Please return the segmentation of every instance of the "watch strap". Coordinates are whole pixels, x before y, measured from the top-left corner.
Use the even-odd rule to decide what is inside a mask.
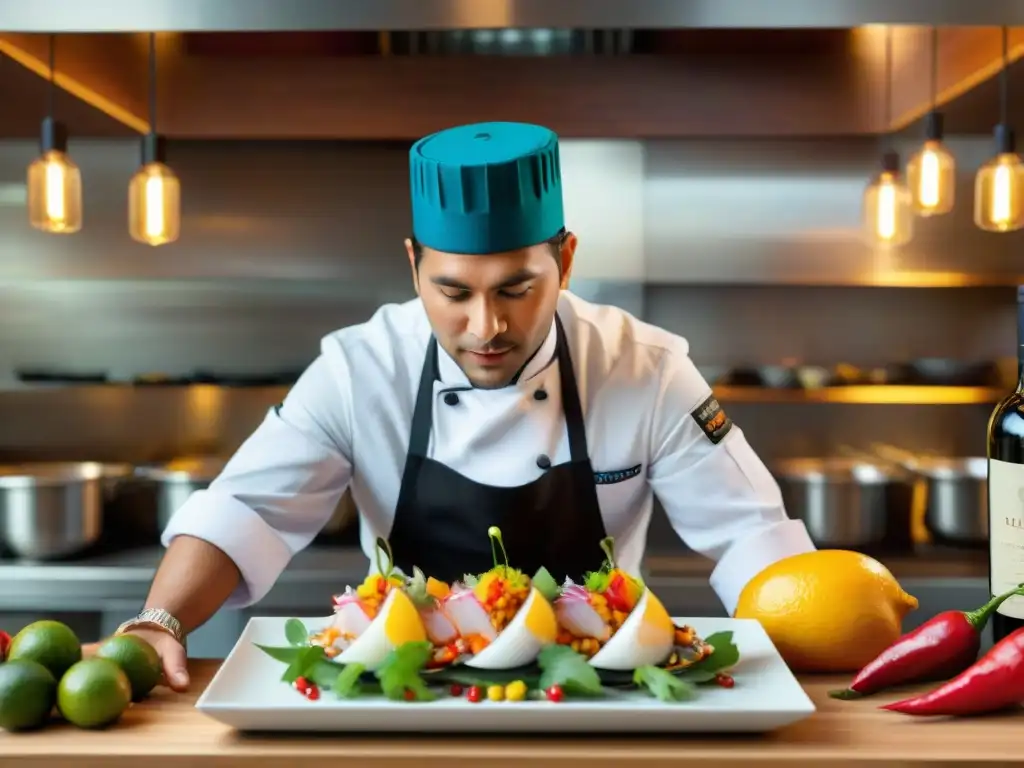
[[[113,634],[120,635],[135,629],[151,628],[161,630],[169,634],[184,647],[186,646],[186,636],[180,621],[168,612],[162,609],[145,609],[134,618],[122,623]]]

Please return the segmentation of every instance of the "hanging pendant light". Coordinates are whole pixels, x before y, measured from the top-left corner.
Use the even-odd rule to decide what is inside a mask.
[[[913,201],[911,192],[903,181],[900,172],[899,154],[892,150],[883,153],[881,170],[866,188],[863,197],[863,217],[864,235],[869,243],[876,246],[895,247],[903,245],[911,240],[913,233]],[[891,27],[887,27],[885,45],[886,76],[885,119],[886,131],[891,123],[892,39]]]
[[[180,183],[178,177],[166,164],[166,149],[164,139],[156,132],[156,57],[155,34],[150,33],[149,40],[150,114],[150,132],[142,139],[142,164],[131,180],[129,188],[129,229],[131,237],[136,241],[154,246],[170,243],[178,239],[180,232]]]
[[[1014,132],[1007,121],[1008,79],[1008,28],[1002,27],[1002,48],[1003,64],[1000,76],[1000,123],[993,129],[997,155],[979,168],[975,182],[974,221],[976,225],[983,230],[995,232],[1007,232],[1019,229],[1024,225],[1024,165],[1020,156],[1016,153]]]
[[[932,28],[931,109],[925,119],[925,143],[907,162],[907,181],[913,197],[913,207],[918,216],[928,217],[945,214],[951,211],[954,205],[956,178],[956,160],[943,143],[943,115],[937,111],[938,71],[938,29]]]
[[[81,230],[83,217],[82,202],[81,171],[67,154],[67,131],[65,126],[55,119],[55,103],[57,88],[55,81],[55,36],[51,35],[49,42],[49,114],[41,124],[41,155],[29,165],[27,172],[27,205],[30,224],[34,228],[48,233],[71,234]]]

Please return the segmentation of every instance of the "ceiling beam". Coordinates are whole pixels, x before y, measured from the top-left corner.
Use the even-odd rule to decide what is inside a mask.
[[[148,87],[147,36],[143,34],[96,34],[92,35],[62,35],[56,38],[54,80],[57,86],[110,117],[140,133],[149,131],[147,100]],[[7,56],[44,79],[50,79],[48,35],[5,33],[0,35],[0,53]]]
[[[958,98],[999,73],[1003,65],[1001,27],[957,27],[938,29],[938,65],[935,102],[940,107]],[[916,122],[932,109],[932,28],[923,26],[893,27],[893,59],[891,131],[899,131]],[[885,122],[885,94],[886,76],[884,64],[885,26],[858,29],[858,53],[865,79],[873,91],[872,108]],[[1008,57],[1010,64],[1024,56],[1024,27],[1011,27],[1008,31]],[[992,123],[998,122],[999,116],[993,112]]]

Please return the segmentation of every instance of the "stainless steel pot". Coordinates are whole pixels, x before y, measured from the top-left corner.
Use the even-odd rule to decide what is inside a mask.
[[[913,465],[914,470],[926,483],[926,501],[925,526],[936,541],[969,546],[980,546],[987,543],[989,534],[988,499],[988,470],[987,459],[983,457],[951,458],[928,458],[916,459]]]
[[[804,522],[812,539],[818,546],[838,548],[869,548],[909,544],[909,525],[913,491],[913,478],[899,468],[855,458],[838,457],[819,459],[794,459],[778,463],[774,470],[789,516]]]
[[[152,486],[156,496],[146,493],[148,508],[152,509],[152,500],[155,496],[155,516],[158,533],[165,529],[174,513],[181,507],[193,492],[206,489],[225,467],[227,459],[206,457],[198,459],[178,459],[165,464],[138,466],[135,471],[136,478],[144,484]],[[358,515],[349,489],[343,495],[331,518],[321,533],[322,539],[336,537],[344,533]]]
[[[0,467],[0,539],[5,547],[18,557],[29,559],[59,558],[79,553],[98,541],[102,532],[104,505],[119,480],[130,475],[131,468],[123,465],[108,465],[89,462],[63,463],[37,463]]]
[[[226,459],[210,457],[191,459],[180,459],[158,465],[147,465],[136,467],[135,474],[137,479],[154,484],[156,495],[156,520],[159,531],[163,532],[173,515],[185,502],[193,492],[206,489],[222,470],[226,463]]]

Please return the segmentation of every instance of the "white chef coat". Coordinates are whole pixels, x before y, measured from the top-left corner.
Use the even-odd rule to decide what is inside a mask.
[[[263,598],[295,554],[307,546],[326,524],[349,484],[361,519],[361,541],[373,572],[375,540],[388,537],[399,493],[419,380],[431,329],[420,300],[382,306],[367,322],[336,331],[323,338],[320,353],[278,407],[271,410],[207,489],[195,492],[174,514],[161,538],[165,545],[181,533],[204,539],[226,553],[237,564],[243,580],[227,605],[242,608]],[[712,393],[688,355],[687,340],[639,320],[617,307],[591,304],[563,290],[558,306],[575,366],[593,472],[612,473],[639,467],[639,472],[621,481],[596,485],[606,532],[615,539],[618,566],[638,575],[655,494],[688,547],[717,561],[710,583],[731,615],[743,586],[761,569],[784,557],[814,549],[802,521],[788,520],[777,484],[736,425],[716,445],[690,413]],[[554,466],[570,459],[560,391],[554,322],[546,340],[514,385],[500,389],[474,389],[454,360],[439,347],[439,381],[435,382],[429,457],[478,482],[494,486],[514,486],[533,481],[544,472],[536,460],[544,454]],[[458,404],[446,404],[444,393],[457,390]],[[533,393],[543,387],[548,398],[536,400]]]

